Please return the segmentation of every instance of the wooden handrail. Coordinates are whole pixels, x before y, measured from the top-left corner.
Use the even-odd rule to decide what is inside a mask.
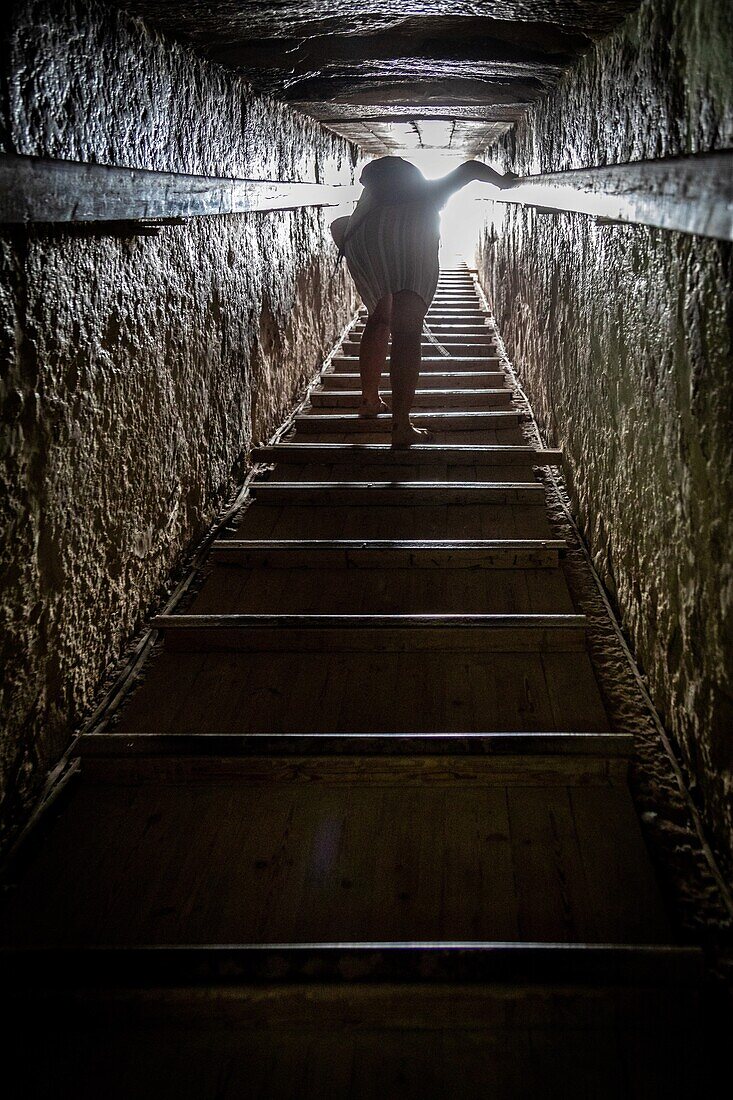
[[[362,190],[359,186],[201,176],[3,154],[0,158],[0,222],[13,224],[48,223],[120,222],[171,219],[295,208],[306,206],[333,206],[354,200]]]
[[[620,223],[641,224],[726,240],[733,240],[733,150],[728,149],[715,152],[576,169],[519,178],[507,189],[480,198],[493,201],[526,205],[548,212],[577,212]]]
[[[314,206],[334,206],[354,201],[361,192],[360,186],[201,176],[3,154],[0,158],[0,222],[13,224],[44,223],[142,222]],[[481,200],[526,205],[545,212],[577,212],[614,222],[646,225],[733,241],[733,149],[701,154],[575,169],[518,178],[508,189],[481,196]]]

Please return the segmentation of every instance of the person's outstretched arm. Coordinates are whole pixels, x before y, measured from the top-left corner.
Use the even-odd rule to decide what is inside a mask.
[[[476,181],[489,183],[499,188],[504,188],[510,185],[516,178],[513,174],[502,175],[481,161],[473,160],[465,162],[440,179],[432,182],[441,205],[453,194],[468,184]]]

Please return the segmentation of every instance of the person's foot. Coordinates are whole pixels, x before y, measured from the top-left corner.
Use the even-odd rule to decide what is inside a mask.
[[[389,405],[380,397],[377,402],[370,402],[362,401],[357,410],[359,417],[366,418],[371,418],[390,411]]]
[[[392,436],[392,446],[398,448],[409,447],[414,444],[431,442],[434,434],[426,429],[415,427],[412,423],[408,423],[407,426],[393,427]]]

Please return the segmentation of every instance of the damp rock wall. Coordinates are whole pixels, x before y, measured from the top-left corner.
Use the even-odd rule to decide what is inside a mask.
[[[0,468],[3,516],[0,552],[1,686],[0,796],[5,826],[22,817],[40,783],[91,704],[105,671],[156,607],[177,564],[210,523],[245,473],[249,449],[275,428],[354,312],[356,300],[344,273],[333,277],[335,252],[327,236],[328,209],[306,208],[297,211],[200,218],[163,228],[157,236],[137,236],[133,230],[8,229],[0,233],[1,278],[0,321],[2,446]],[[352,148],[303,116],[258,96],[237,77],[149,31],[141,22],[94,2],[17,3],[3,48],[2,149],[6,152],[176,172],[352,183],[354,167]]]
[[[731,247],[727,243],[645,227],[602,224],[582,215],[542,213],[490,204],[478,248],[479,272],[511,354],[547,438],[564,449],[573,507],[598,570],[613,600],[684,770],[715,851],[729,871],[733,868],[733,446]],[[646,0],[615,34],[605,39],[517,129],[486,155],[496,167],[523,174],[724,148],[733,145],[733,7],[701,0]]]

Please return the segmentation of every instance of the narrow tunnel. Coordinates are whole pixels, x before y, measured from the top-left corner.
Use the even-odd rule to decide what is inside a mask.
[[[733,7],[725,0],[390,0],[376,10],[362,0],[149,0],[23,0],[13,3],[2,50],[2,676],[0,949],[9,1017],[5,1071],[13,1096],[214,1100],[343,1097],[647,1098],[710,1095],[728,1054],[733,980],[733,756],[731,244],[733,236]],[[428,190],[469,160],[495,170],[453,194],[442,209],[439,269],[413,333],[421,363],[411,422],[429,433],[410,446],[395,445],[404,334],[395,303],[375,376],[385,405],[365,416],[362,385],[368,314],[328,226],[354,212],[365,168],[388,156],[410,160]]]

